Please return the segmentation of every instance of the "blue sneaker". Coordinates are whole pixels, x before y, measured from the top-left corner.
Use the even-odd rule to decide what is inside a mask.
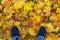
[[[20,37],[18,28],[15,26],[13,26],[11,32],[12,39],[14,36],[19,36]]]
[[[41,36],[46,37],[46,28],[43,26],[42,25],[38,33],[38,36]]]

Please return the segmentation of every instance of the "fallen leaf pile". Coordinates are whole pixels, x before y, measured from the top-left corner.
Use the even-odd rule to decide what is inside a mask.
[[[20,35],[23,40],[35,40],[35,39],[37,36],[37,34],[41,26],[45,26],[47,31],[46,40],[60,40],[60,0],[0,0],[0,40],[12,40],[11,35],[11,29],[14,25],[17,26],[20,32]]]

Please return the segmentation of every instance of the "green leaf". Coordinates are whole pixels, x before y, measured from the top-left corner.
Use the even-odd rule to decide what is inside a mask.
[[[54,3],[51,3],[50,7],[54,7]]]
[[[36,34],[36,39],[38,36],[38,34]]]
[[[1,33],[1,29],[0,27],[0,31]]]
[[[36,3],[36,0],[34,0],[34,3]]]
[[[60,8],[60,4],[59,3],[58,8]]]
[[[59,28],[58,33],[60,33],[60,29]]]
[[[1,28],[0,27],[0,32],[4,32],[5,31]]]
[[[29,40],[27,39],[29,38],[27,34],[24,39],[25,40]]]
[[[21,25],[18,26],[23,27],[24,27],[24,26],[21,22]]]
[[[2,16],[6,16],[5,12],[2,12]]]
[[[58,30],[57,33],[55,30],[54,34],[58,34]]]
[[[49,20],[45,23],[49,24],[51,22]]]

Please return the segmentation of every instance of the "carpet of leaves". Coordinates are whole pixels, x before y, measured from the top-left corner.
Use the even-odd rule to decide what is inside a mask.
[[[22,40],[35,40],[35,39],[37,36],[37,34],[41,26],[45,26],[47,31],[46,40],[60,40],[60,0],[0,0],[0,40],[12,40],[11,35],[11,29],[14,25],[17,26],[20,32],[20,37],[21,35]]]

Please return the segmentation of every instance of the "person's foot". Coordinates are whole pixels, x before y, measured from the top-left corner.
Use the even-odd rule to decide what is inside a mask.
[[[19,33],[19,31],[17,27],[15,26],[13,26],[11,30],[11,34],[12,38],[15,36],[20,36]]]
[[[46,28],[43,26],[41,26],[40,30],[39,28],[38,36],[41,36],[46,37]]]

